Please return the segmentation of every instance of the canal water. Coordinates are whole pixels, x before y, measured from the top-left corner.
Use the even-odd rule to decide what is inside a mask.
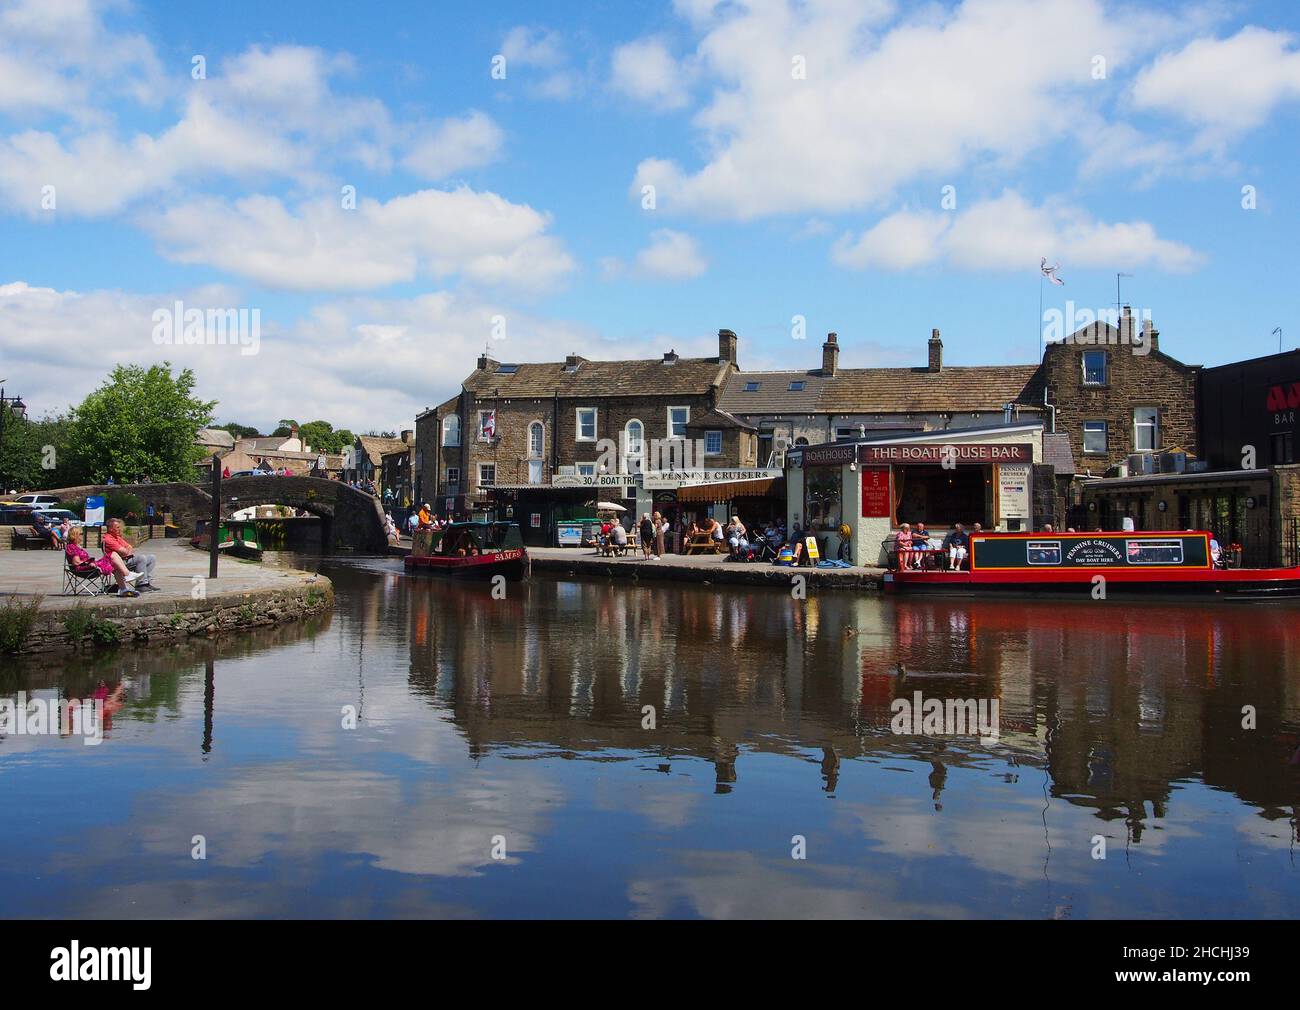
[[[108,703],[109,726],[97,747],[77,736],[10,734],[0,739],[0,916],[645,917],[1290,917],[1300,905],[1296,836],[1300,783],[1300,612],[1295,604],[903,600],[836,591],[799,600],[780,590],[535,579],[494,600],[490,587],[406,577],[394,560],[319,561],[337,587],[336,612],[308,623],[174,648],[109,650],[75,659],[15,660],[0,666],[0,699],[100,698]],[[922,719],[934,698],[941,715]]]

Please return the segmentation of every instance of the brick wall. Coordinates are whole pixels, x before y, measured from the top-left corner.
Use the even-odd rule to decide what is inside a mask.
[[[1124,461],[1134,449],[1133,408],[1151,405],[1159,409],[1159,437],[1156,448],[1179,447],[1193,453],[1198,452],[1196,410],[1198,366],[1187,366],[1155,349],[1142,356],[1127,344],[1076,344],[1060,343],[1047,346],[1044,363],[1050,401],[1056,408],[1056,431],[1069,436],[1076,465],[1080,472],[1090,469],[1098,476],[1110,465]],[[1107,449],[1103,455],[1083,453],[1083,425],[1085,421],[1106,421],[1108,428]],[[1083,384],[1082,355],[1089,350],[1106,353],[1106,382],[1098,386]]]

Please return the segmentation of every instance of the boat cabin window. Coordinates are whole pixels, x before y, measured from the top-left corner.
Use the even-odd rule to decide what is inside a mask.
[[[1182,540],[1143,540],[1143,541],[1126,541],[1126,556],[1129,564],[1146,565],[1162,564],[1169,565],[1182,565],[1184,560]]]
[[[1039,541],[1031,540],[1026,542],[1027,552],[1027,562],[1031,565],[1061,565],[1061,545],[1059,541]]]

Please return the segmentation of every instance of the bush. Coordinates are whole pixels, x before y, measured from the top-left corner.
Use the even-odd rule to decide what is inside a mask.
[[[121,630],[116,624],[97,615],[92,611],[79,604],[63,616],[64,627],[74,644],[80,645],[88,636],[94,645],[115,645],[120,642]]]
[[[104,495],[105,501],[105,521],[113,517],[125,519],[131,514],[138,516],[145,514],[145,504],[136,496],[128,492],[120,490],[110,490]],[[61,505],[71,510],[80,517],[84,517],[85,511],[85,498],[83,497]]]
[[[10,596],[4,607],[0,608],[0,653],[17,653],[22,649],[33,625],[42,602],[43,596],[37,595],[26,601]]]

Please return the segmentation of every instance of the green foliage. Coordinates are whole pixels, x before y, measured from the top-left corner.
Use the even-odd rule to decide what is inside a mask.
[[[355,442],[355,436],[347,429],[335,430],[329,422],[322,420],[315,420],[301,426],[298,434],[311,448],[313,452],[333,454],[341,453],[345,447]]]
[[[203,458],[203,450],[193,442],[196,430],[210,425],[215,401],[202,401],[191,396],[196,380],[188,368],[173,376],[169,361],[153,367],[116,365],[107,381],[73,410],[69,450],[77,458],[88,482],[103,483],[110,476],[125,482],[147,473],[153,481],[193,480],[195,464]]]
[[[66,631],[73,642],[79,644],[89,637],[94,645],[118,645],[121,638],[121,629],[111,621],[100,617],[91,610],[79,604],[63,616],[62,620]]]
[[[17,597],[10,597],[0,609],[0,653],[18,653],[25,643],[37,616],[43,597],[38,595],[25,601]]]
[[[228,432],[236,439],[261,437],[258,428],[239,424],[234,422],[230,422],[224,424],[212,426],[214,430],[223,430]]]
[[[124,490],[112,489],[105,492],[105,519],[114,518],[124,518],[133,513],[139,519],[145,515],[145,505],[140,498]],[[81,517],[85,515],[85,498],[79,498],[69,502],[65,502],[61,505],[71,510]],[[156,507],[160,504],[155,500]]]

